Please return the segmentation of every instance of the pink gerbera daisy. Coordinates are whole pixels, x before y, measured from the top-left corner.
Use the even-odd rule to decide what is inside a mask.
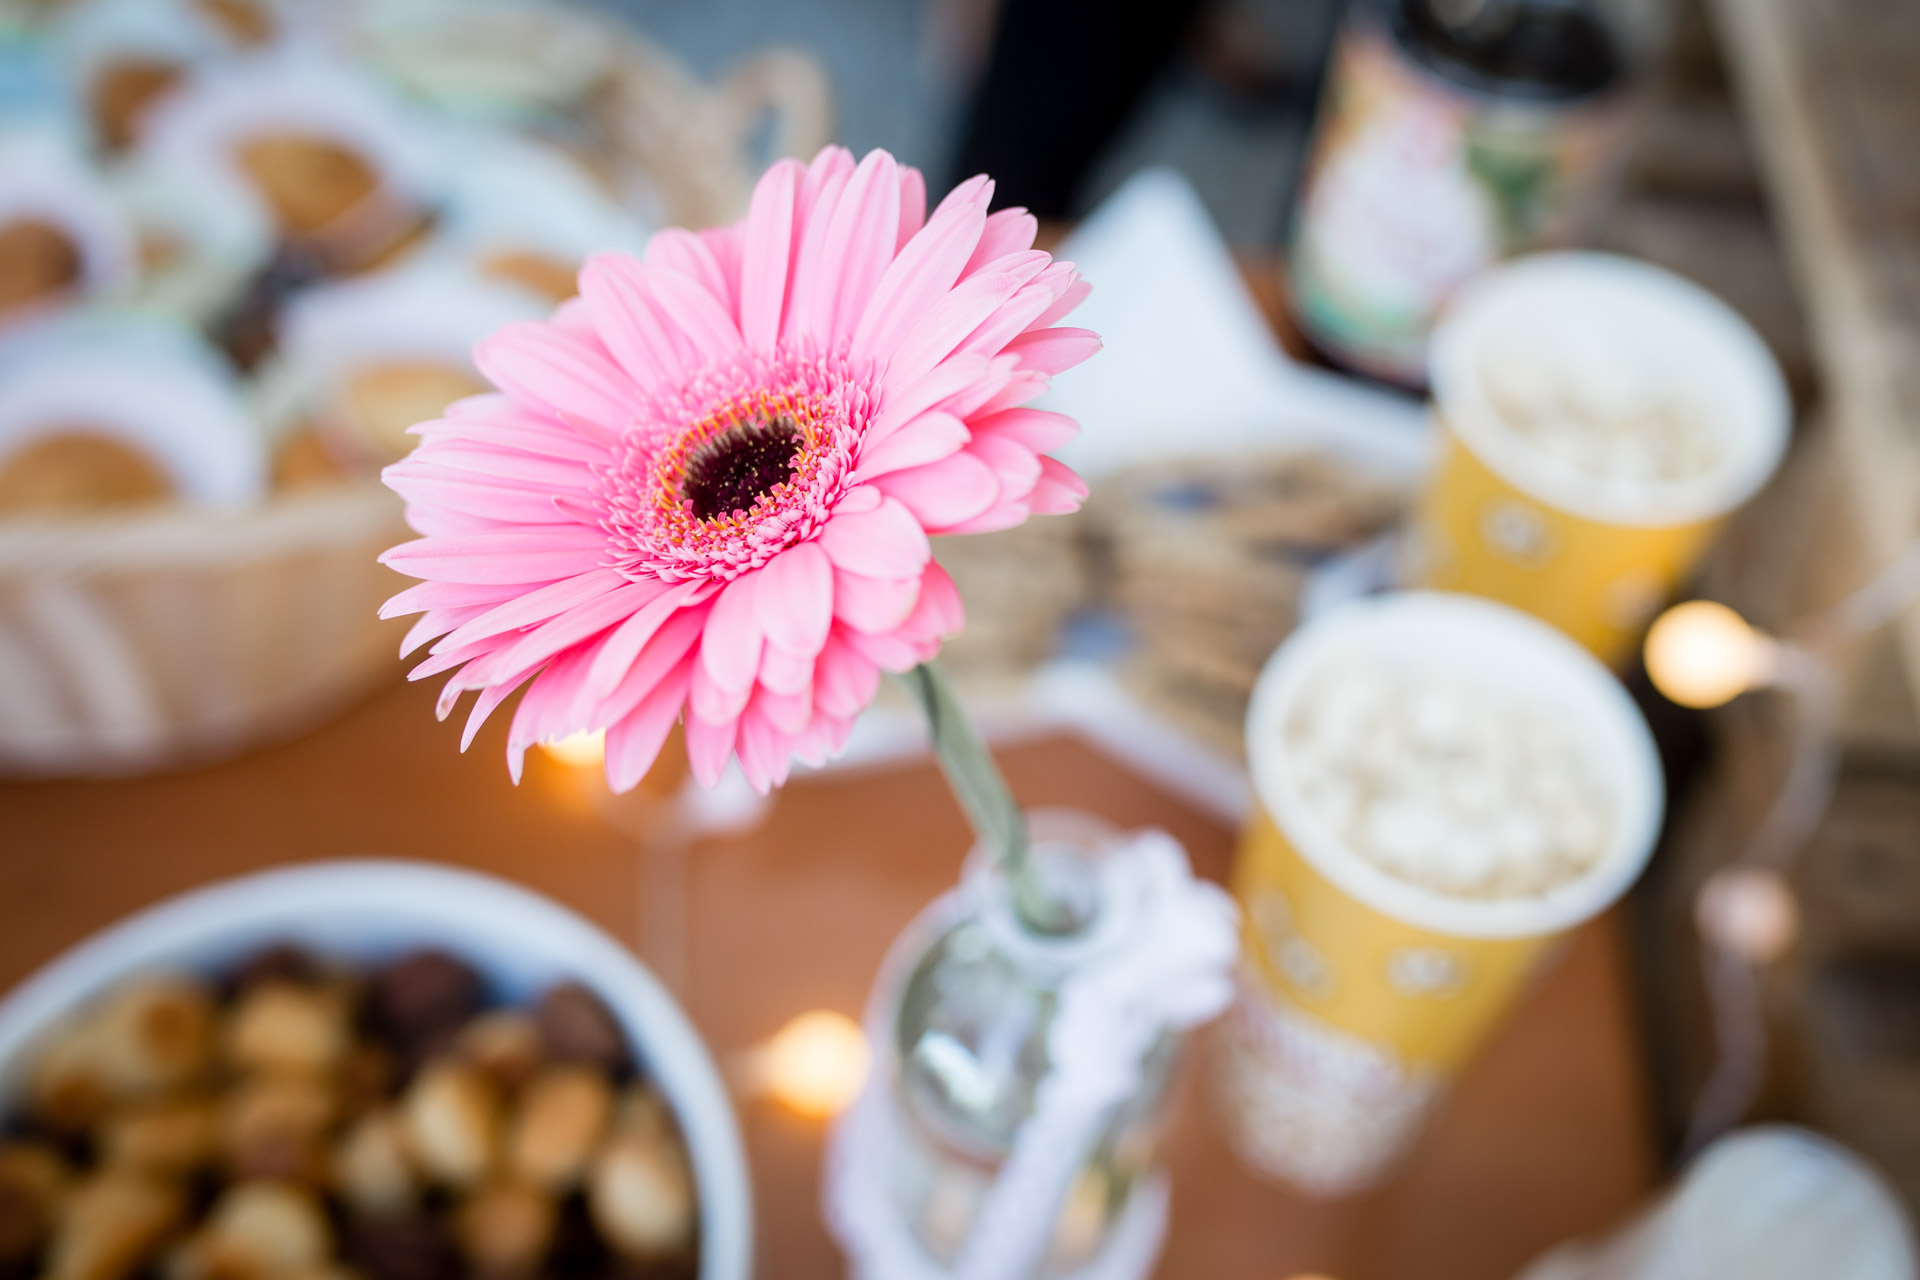
[[[793,757],[816,763],[839,749],[883,670],[901,672],[929,659],[963,620],[955,586],[930,555],[928,535],[991,531],[1078,507],[1085,485],[1048,454],[1078,429],[1065,416],[1021,407],[1100,345],[1092,332],[1055,325],[1087,293],[1071,266],[1032,249],[1036,221],[1022,209],[987,214],[993,184],[983,176],[959,185],[928,218],[922,175],[875,150],[856,166],[849,151],[829,147],[809,165],[784,160],[761,178],[744,221],[697,234],[671,228],[654,236],[643,260],[605,253],[585,263],[578,295],[548,321],[510,325],[478,345],[475,362],[499,392],[464,400],[416,430],[423,443],[384,474],[422,537],[388,551],[383,561],[422,582],[388,601],[384,616],[422,612],[405,648],[440,636],[413,678],[452,671],[439,705],[443,718],[465,690],[479,690],[462,745],[513,690],[526,686],[509,731],[509,764],[517,780],[527,746],[604,727],[608,781],[622,791],[640,780],[679,720],[694,775],[711,785],[733,755],[758,789],[783,782]]]

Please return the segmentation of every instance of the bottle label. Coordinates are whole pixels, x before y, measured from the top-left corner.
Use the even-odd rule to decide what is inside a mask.
[[[1288,264],[1296,316],[1311,339],[1338,358],[1368,373],[1415,386],[1425,382],[1426,339],[1436,314],[1452,293],[1489,265],[1523,251],[1568,245],[1587,235],[1618,173],[1625,139],[1625,102],[1618,94],[1565,105],[1504,100],[1455,86],[1416,65],[1378,21],[1349,22],[1338,42],[1311,160],[1302,185]]]

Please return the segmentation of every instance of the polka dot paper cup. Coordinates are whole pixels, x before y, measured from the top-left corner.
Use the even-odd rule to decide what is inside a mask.
[[[1442,428],[1442,451],[1414,521],[1412,577],[1417,585],[1497,599],[1551,623],[1613,666],[1626,659],[1651,617],[1698,561],[1721,522],[1774,474],[1787,443],[1791,407],[1779,367],[1757,333],[1724,302],[1675,274],[1629,259],[1596,252],[1534,254],[1492,271],[1462,292],[1445,311],[1430,348],[1433,411]]]
[[[1379,1180],[1412,1142],[1449,1079],[1470,1060],[1559,937],[1612,905],[1638,876],[1656,840],[1663,808],[1662,774],[1646,723],[1617,680],[1589,654],[1544,624],[1503,606],[1456,595],[1408,592],[1363,601],[1322,616],[1295,633],[1270,659],[1256,687],[1246,726],[1256,801],[1237,859],[1234,887],[1246,919],[1240,1000],[1222,1028],[1217,1062],[1228,1127],[1244,1159],[1259,1171],[1325,1195],[1359,1190]],[[1500,742],[1509,725],[1563,745],[1601,820],[1583,857],[1545,881],[1475,893],[1436,887],[1477,841],[1491,849],[1538,798],[1527,779],[1546,772],[1536,741]],[[1368,671],[1383,684],[1363,742],[1413,741],[1438,730],[1419,721],[1421,700],[1450,699],[1475,711],[1478,742],[1404,750],[1371,773],[1352,772],[1363,810],[1337,821],[1315,786],[1298,728],[1341,671]],[[1380,821],[1388,804],[1398,805],[1398,823],[1437,831],[1422,875],[1420,848],[1398,869],[1364,838],[1395,825]],[[1479,791],[1477,820],[1456,819],[1477,770],[1498,775]],[[1427,811],[1405,797],[1428,767],[1434,769]],[[1346,760],[1386,750],[1366,745]]]

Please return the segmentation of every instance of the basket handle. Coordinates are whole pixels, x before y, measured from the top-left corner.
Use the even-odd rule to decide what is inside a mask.
[[[769,113],[772,117],[770,158],[791,157],[806,160],[834,138],[835,112],[830,77],[816,56],[796,47],[774,46],[745,57],[726,70],[715,88],[715,106],[732,152],[752,170],[759,168],[748,154],[754,130]]]

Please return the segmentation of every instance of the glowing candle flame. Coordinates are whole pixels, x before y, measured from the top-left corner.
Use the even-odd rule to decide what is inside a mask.
[[[1704,883],[1695,903],[1695,920],[1702,933],[1716,944],[1753,964],[1766,964],[1780,957],[1792,946],[1799,932],[1799,912],[1796,898],[1784,878],[1770,869],[1729,868],[1718,871]]]
[[[867,1078],[871,1052],[860,1026],[842,1012],[815,1009],[794,1018],[752,1053],[747,1071],[755,1091],[771,1097],[799,1115],[827,1119],[844,1110],[857,1097]]]
[[[543,751],[562,764],[578,768],[594,768],[601,765],[605,756],[605,737],[604,730],[574,734],[559,740],[540,744]]]
[[[1741,693],[1767,681],[1773,673],[1777,645],[1724,605],[1707,601],[1692,601],[1674,607],[1657,619],[1647,636],[1645,651],[1646,670],[1657,689],[1671,701],[1684,706],[1703,709],[1722,705]]]

